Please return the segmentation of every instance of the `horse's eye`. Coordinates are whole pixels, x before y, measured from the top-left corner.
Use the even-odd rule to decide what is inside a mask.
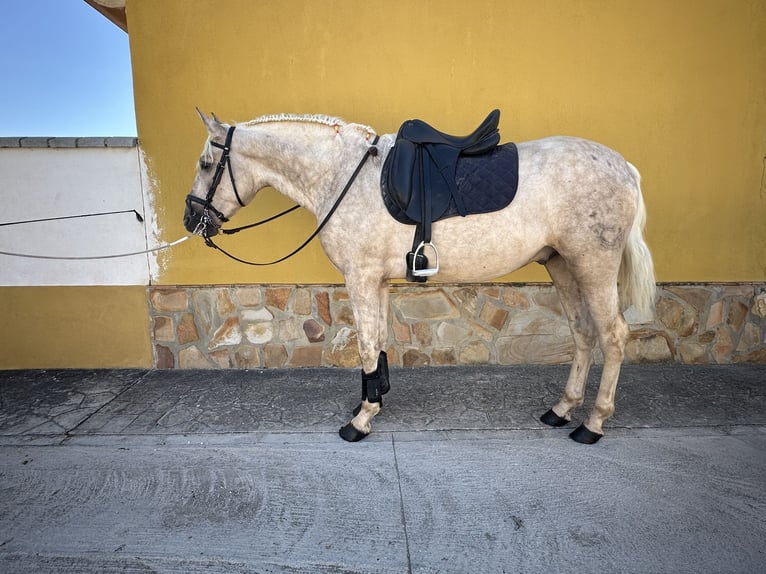
[[[212,163],[202,159],[199,160],[199,165],[201,169],[205,171],[209,170],[212,166]]]

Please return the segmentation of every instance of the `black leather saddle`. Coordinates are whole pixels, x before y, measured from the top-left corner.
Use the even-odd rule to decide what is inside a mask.
[[[438,272],[438,253],[431,242],[431,224],[444,217],[451,205],[455,207],[458,214],[464,216],[470,213],[456,183],[457,158],[490,153],[497,147],[500,140],[498,129],[500,110],[493,110],[473,133],[466,136],[455,136],[443,133],[421,120],[409,120],[400,127],[394,146],[385,160],[381,175],[381,185],[384,201],[393,215],[401,222],[416,225],[413,249],[407,256],[407,280],[425,282],[427,277]],[[426,247],[432,250],[436,258],[435,267],[429,268],[425,251]]]

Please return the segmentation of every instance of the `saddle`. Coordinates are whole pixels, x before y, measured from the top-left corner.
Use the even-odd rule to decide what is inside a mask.
[[[438,271],[438,253],[431,241],[431,224],[445,217],[450,207],[457,212],[449,214],[465,216],[470,212],[456,182],[456,175],[459,158],[488,154],[496,149],[500,140],[498,128],[500,110],[493,110],[472,134],[465,136],[456,136],[442,133],[420,119],[408,120],[399,129],[394,146],[385,160],[381,175],[381,187],[384,201],[392,215],[402,222],[416,225],[413,247],[406,257],[408,281],[424,282]],[[427,247],[435,254],[435,266],[429,268],[428,258],[424,252]]]

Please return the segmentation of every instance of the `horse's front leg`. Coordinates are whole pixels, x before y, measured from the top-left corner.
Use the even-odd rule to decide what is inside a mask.
[[[382,406],[382,397],[390,388],[387,357],[383,349],[387,336],[388,291],[379,276],[371,277],[350,278],[346,276],[347,288],[354,312],[360,356],[362,365],[362,383],[361,402],[355,410],[353,420],[339,430],[340,437],[350,442],[360,441],[370,433],[372,420],[380,411]]]

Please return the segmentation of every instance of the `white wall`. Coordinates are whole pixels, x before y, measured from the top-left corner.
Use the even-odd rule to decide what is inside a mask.
[[[146,217],[146,206],[142,191],[142,166],[139,149],[132,138],[0,138],[0,223],[82,214],[136,209],[146,220],[141,224],[133,213],[0,227],[0,251],[51,256],[84,256],[118,254],[144,250],[155,235],[149,226],[155,217]],[[0,286],[57,285],[148,285],[150,259],[145,255],[90,261],[52,261],[0,255]]]

